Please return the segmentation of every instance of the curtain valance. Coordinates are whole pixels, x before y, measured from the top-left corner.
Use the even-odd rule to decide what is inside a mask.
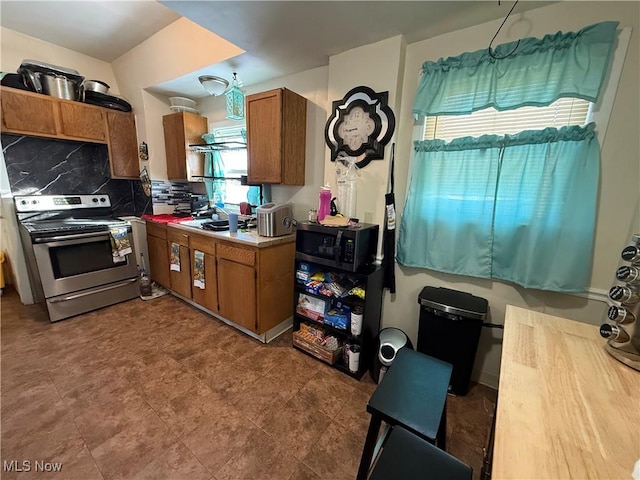
[[[568,126],[557,129],[552,127],[541,130],[529,130],[511,135],[484,135],[480,137],[464,137],[454,139],[450,142],[437,139],[414,142],[414,151],[419,152],[458,151],[476,149],[498,148],[529,144],[545,144],[554,142],[592,140],[596,135],[594,122],[584,126]]]
[[[618,22],[608,21],[586,27],[577,32],[561,33],[546,35],[541,39],[531,37],[522,39],[512,55],[505,56],[516,48],[516,42],[503,44],[492,50],[497,58],[492,57],[487,49],[424,63],[414,105],[413,112],[418,115],[459,115],[490,107],[500,110],[506,110],[527,106],[545,106],[562,97],[573,97],[595,102],[598,97],[614,47]]]

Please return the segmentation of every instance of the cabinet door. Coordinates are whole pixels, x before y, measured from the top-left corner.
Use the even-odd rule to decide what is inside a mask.
[[[5,88],[2,88],[2,93],[0,97],[2,109],[2,117],[3,131],[14,131],[20,133],[27,133],[48,135],[53,136],[57,135],[57,125],[58,105],[56,101],[50,97],[43,95],[33,94]]]
[[[195,177],[204,175],[204,154],[193,152],[189,149],[189,145],[202,143],[202,135],[208,131],[208,122],[206,117],[185,112],[163,116],[163,123],[167,169],[167,176],[169,180],[201,180]]]
[[[213,312],[218,312],[218,301],[217,282],[216,261],[215,256],[202,251],[204,258],[204,269],[205,289],[192,285],[192,298],[195,302]],[[191,267],[192,277],[195,277],[196,269],[195,249],[191,249]]]
[[[107,129],[109,154],[111,174],[111,178],[123,178],[138,179],[140,169],[138,155],[137,139],[134,115],[130,113],[111,111],[107,113]]]
[[[231,321],[245,328],[254,332],[258,330],[256,318],[256,287],[255,268],[231,261],[223,258],[218,258],[218,292],[219,298],[220,314]]]
[[[180,271],[170,270],[170,289],[187,298],[191,298],[191,284],[192,280],[191,275],[191,267],[189,251],[188,247],[181,245],[179,246],[180,252]],[[169,243],[167,248],[171,249],[171,244]]]
[[[204,162],[205,158],[203,153],[198,153],[191,150],[189,145],[203,143],[202,135],[208,132],[208,121],[206,117],[185,112],[183,112],[184,124],[184,131],[186,159],[186,170],[187,180],[192,181],[201,181],[204,174]]]
[[[248,166],[248,183],[280,183],[282,179],[282,89],[277,89],[259,94],[248,96],[246,113],[247,131]]]
[[[167,288],[170,288],[169,261],[169,254],[166,240],[148,234],[147,239],[149,259],[149,266],[151,279],[157,283]]]
[[[61,134],[71,137],[102,142],[106,141],[104,114],[103,109],[93,106],[83,104],[79,102],[71,102],[59,101]]]

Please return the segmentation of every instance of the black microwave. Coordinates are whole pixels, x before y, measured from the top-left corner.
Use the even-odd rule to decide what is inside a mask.
[[[375,224],[360,224],[356,227],[331,227],[309,222],[298,222],[296,233],[296,259],[353,272],[357,272],[373,264],[375,260],[377,249],[379,226]]]

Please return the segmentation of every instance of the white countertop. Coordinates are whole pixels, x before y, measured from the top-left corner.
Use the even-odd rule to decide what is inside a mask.
[[[178,223],[168,223],[167,227],[183,230],[191,233],[210,237],[217,240],[223,240],[259,248],[263,248],[296,241],[295,240],[295,234],[293,234],[277,237],[266,237],[258,235],[255,229],[251,229],[246,232],[239,231],[234,233],[227,231],[211,231],[192,226],[185,225]]]

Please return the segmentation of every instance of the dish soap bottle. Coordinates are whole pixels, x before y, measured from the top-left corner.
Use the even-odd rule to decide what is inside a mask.
[[[319,206],[318,210],[317,217],[318,222],[320,222],[329,214],[330,210],[330,204],[332,196],[329,185],[327,184],[321,188],[319,196]]]
[[[140,283],[140,295],[144,297],[145,296],[152,296],[152,291],[151,280],[146,271],[144,259],[144,254],[140,253],[141,260],[140,275],[139,281]]]

